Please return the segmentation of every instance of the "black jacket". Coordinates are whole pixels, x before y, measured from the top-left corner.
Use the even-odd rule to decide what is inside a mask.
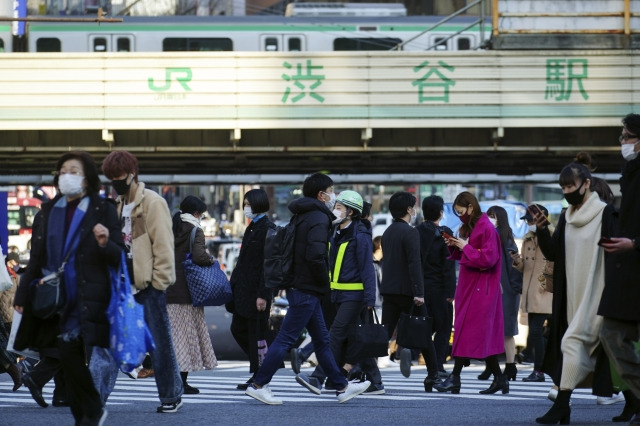
[[[420,253],[420,237],[417,230],[403,220],[396,220],[384,231],[382,238],[382,247],[384,259],[382,263],[382,282],[380,288],[381,295],[402,295],[414,297],[424,297],[424,284]]]
[[[599,307],[598,314],[605,317],[626,321],[640,321],[640,248],[626,253],[611,253],[605,261],[605,286]],[[640,157],[625,164],[620,181],[622,196],[619,214],[618,230],[608,236],[636,238],[636,244],[640,244]]]
[[[233,312],[246,318],[257,318],[256,299],[261,298],[267,301],[266,312],[269,312],[274,291],[264,286],[264,248],[267,231],[272,224],[266,215],[257,221],[252,221],[245,231],[237,263],[233,270],[230,281],[233,292]]]
[[[323,203],[316,199],[308,197],[304,197],[294,200],[289,204],[288,208],[297,218],[294,259],[294,280],[293,287],[299,290],[321,296],[329,293],[329,278],[328,243],[332,229],[331,224],[335,217]]]
[[[118,267],[124,245],[122,240],[121,227],[113,200],[103,198],[95,194],[90,196],[90,203],[81,226],[79,245],[77,249],[75,266],[78,291],[78,303],[80,311],[81,334],[86,345],[108,347],[110,326],[107,319],[106,312],[111,296],[111,282],[108,266]],[[59,197],[43,204],[41,210],[35,217],[32,230],[32,244],[29,263],[21,279],[13,305],[24,306],[23,316],[14,347],[19,350],[26,348],[40,349],[55,347],[59,330],[59,315],[43,321],[31,315],[29,286],[31,282],[43,276],[42,269],[46,264],[46,242],[47,228],[50,211]],[[98,222],[109,229],[109,241],[104,249],[98,245],[92,230]]]
[[[450,254],[442,236],[442,231],[446,232],[450,235],[453,235],[452,230],[446,226],[438,227],[432,222],[426,221],[416,227],[420,235],[420,249],[425,292],[427,296],[433,293],[442,295],[446,298],[453,299],[455,295],[456,285],[455,260],[449,259]]]

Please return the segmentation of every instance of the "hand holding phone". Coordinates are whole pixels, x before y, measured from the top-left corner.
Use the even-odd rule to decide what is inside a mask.
[[[532,205],[527,208],[529,212],[534,220],[535,221],[536,216],[540,216],[544,218],[545,218],[545,222],[542,224],[545,226],[549,225],[550,223],[546,218],[546,217],[542,211],[540,210],[538,206],[534,204],[535,205]]]
[[[609,237],[602,236],[600,240],[598,241],[598,245],[601,246],[602,246],[603,242],[605,244],[609,244],[613,243],[613,239],[612,241]]]
[[[449,234],[448,233],[443,231],[442,234],[443,237],[447,240],[454,238]]]

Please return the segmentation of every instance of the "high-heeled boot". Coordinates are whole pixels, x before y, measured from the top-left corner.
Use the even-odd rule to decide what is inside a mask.
[[[479,392],[481,394],[493,394],[501,390],[503,394],[509,394],[509,383],[505,374],[501,374],[494,379],[489,388],[486,389]]]
[[[488,380],[491,376],[492,374],[490,370],[486,367],[485,367],[484,371],[477,376],[478,380]]]
[[[431,374],[430,374],[425,378],[424,382],[424,386],[425,392],[429,392],[428,393],[432,392],[432,389],[434,385],[443,383],[442,379],[436,373],[435,375]]]
[[[452,373],[447,378],[444,382],[438,383],[433,385],[434,388],[440,392],[449,392],[449,391],[453,394],[460,394],[461,383],[460,376]]]
[[[507,378],[507,380],[515,381],[516,379],[517,371],[516,364],[514,363],[506,363],[505,366],[504,374]]]
[[[566,425],[570,424],[570,417],[571,409],[569,404],[572,391],[568,390],[559,390],[555,402],[549,411],[543,417],[536,418],[536,422],[540,424],[554,424],[559,423],[562,425]]]
[[[622,391],[625,398],[625,405],[621,414],[612,418],[612,422],[629,422],[636,413],[640,411],[640,402],[633,394],[630,390]]]
[[[6,369],[7,373],[9,374],[12,379],[14,383],[13,390],[13,392],[17,391],[22,385],[23,383],[22,375],[22,371],[20,367],[16,364],[10,364]]]

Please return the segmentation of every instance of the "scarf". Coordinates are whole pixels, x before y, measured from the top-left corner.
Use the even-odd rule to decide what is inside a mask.
[[[200,221],[195,218],[192,214],[182,213],[180,215],[181,220],[184,222],[192,224],[194,227],[201,228],[201,226]]]
[[[61,321],[63,332],[72,330],[79,326],[79,314],[77,302],[77,289],[75,264],[76,254],[80,239],[80,228],[86,212],[89,206],[89,197],[85,196],[78,205],[73,215],[67,234],[64,235],[67,202],[65,197],[61,197],[52,208],[49,216],[46,245],[47,251],[47,263],[43,271],[45,275],[57,271],[67,254],[70,253],[63,275],[67,302]]]

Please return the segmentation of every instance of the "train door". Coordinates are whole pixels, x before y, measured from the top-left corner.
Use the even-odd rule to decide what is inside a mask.
[[[260,51],[274,52],[277,51],[306,51],[306,42],[304,34],[260,34]]]
[[[130,52],[135,51],[134,36],[130,34],[89,34],[89,52]]]

